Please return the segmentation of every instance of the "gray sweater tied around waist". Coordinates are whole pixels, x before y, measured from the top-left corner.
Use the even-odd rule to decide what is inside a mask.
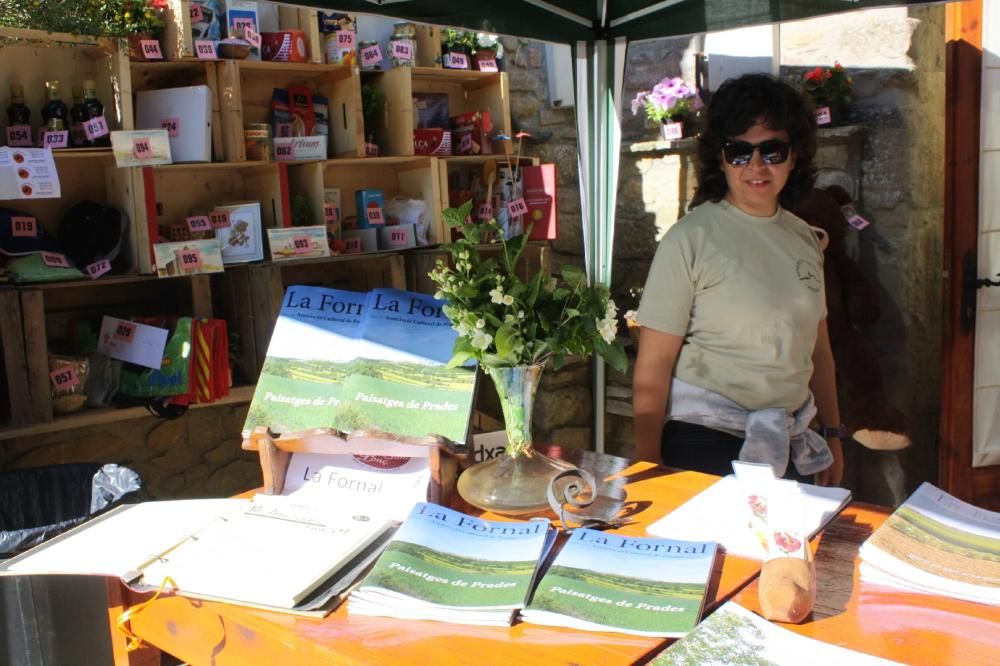
[[[790,414],[783,408],[767,408],[756,410],[747,410],[719,393],[690,384],[674,377],[672,381],[667,418],[730,432],[746,437],[739,455],[740,461],[771,464],[777,477],[784,476],[790,459],[800,475],[816,474],[833,464],[833,456],[825,439],[808,427],[817,411],[811,391],[805,401],[795,412]]]

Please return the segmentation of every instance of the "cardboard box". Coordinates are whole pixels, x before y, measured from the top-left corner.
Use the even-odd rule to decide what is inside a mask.
[[[382,190],[376,189],[356,190],[357,229],[364,229],[384,226],[385,222],[384,199]]]
[[[401,224],[397,225],[386,226],[378,230],[379,234],[379,247],[383,250],[397,250],[416,247],[415,229],[413,224]]]
[[[555,240],[558,235],[558,224],[556,200],[556,168],[554,164],[545,164],[538,166],[525,166],[521,168],[522,174],[522,187],[523,197],[528,208],[528,212],[522,224],[532,224],[530,240]]]
[[[136,93],[136,130],[166,129],[170,146],[170,152],[173,162],[210,162],[212,158],[212,109],[211,92],[207,85],[140,91]]]
[[[445,129],[427,128],[417,129],[413,130],[414,142],[414,153],[417,155],[425,155],[448,156],[452,156],[451,136],[451,132]]]
[[[343,239],[347,244],[347,248],[346,253],[363,252],[361,253],[374,252],[379,250],[378,239],[378,233],[379,229],[373,228],[367,228],[365,229],[346,229],[342,231]],[[360,239],[360,249],[355,249],[357,244],[350,241],[353,239]]]
[[[285,261],[305,258],[326,257],[330,255],[325,225],[273,228],[267,230],[268,242],[272,261]]]
[[[452,138],[452,152],[456,155],[475,155],[492,153],[492,144],[489,136],[492,131],[491,117],[489,111],[476,111],[462,114],[451,118]]]
[[[274,137],[273,142],[276,161],[317,160],[325,160],[327,156],[327,147],[328,137],[323,135],[315,136],[289,137]]]

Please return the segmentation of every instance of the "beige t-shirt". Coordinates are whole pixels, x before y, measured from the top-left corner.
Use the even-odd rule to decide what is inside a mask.
[[[793,411],[806,399],[813,369],[812,358],[819,322],[826,316],[821,247],[807,223],[781,208],[773,217],[754,217],[725,202],[705,202],[669,229],[656,250],[637,315],[640,325],[685,338],[675,369],[675,375],[686,382],[720,393],[749,410],[780,406]]]

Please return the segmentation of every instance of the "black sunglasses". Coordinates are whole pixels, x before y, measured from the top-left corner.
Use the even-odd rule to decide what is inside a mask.
[[[791,147],[790,143],[776,139],[770,139],[757,144],[752,144],[745,141],[726,141],[723,146],[723,156],[727,163],[733,166],[744,166],[750,163],[755,149],[759,150],[762,163],[768,165],[782,164],[787,160],[790,154]]]

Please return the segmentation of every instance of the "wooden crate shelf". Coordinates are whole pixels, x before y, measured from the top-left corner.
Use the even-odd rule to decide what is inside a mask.
[[[20,302],[17,292],[13,287],[0,286],[0,372],[3,376],[4,383],[0,388],[0,426],[22,426],[32,422],[32,409],[29,392],[25,390],[28,385],[27,359],[24,352],[25,344]]]

